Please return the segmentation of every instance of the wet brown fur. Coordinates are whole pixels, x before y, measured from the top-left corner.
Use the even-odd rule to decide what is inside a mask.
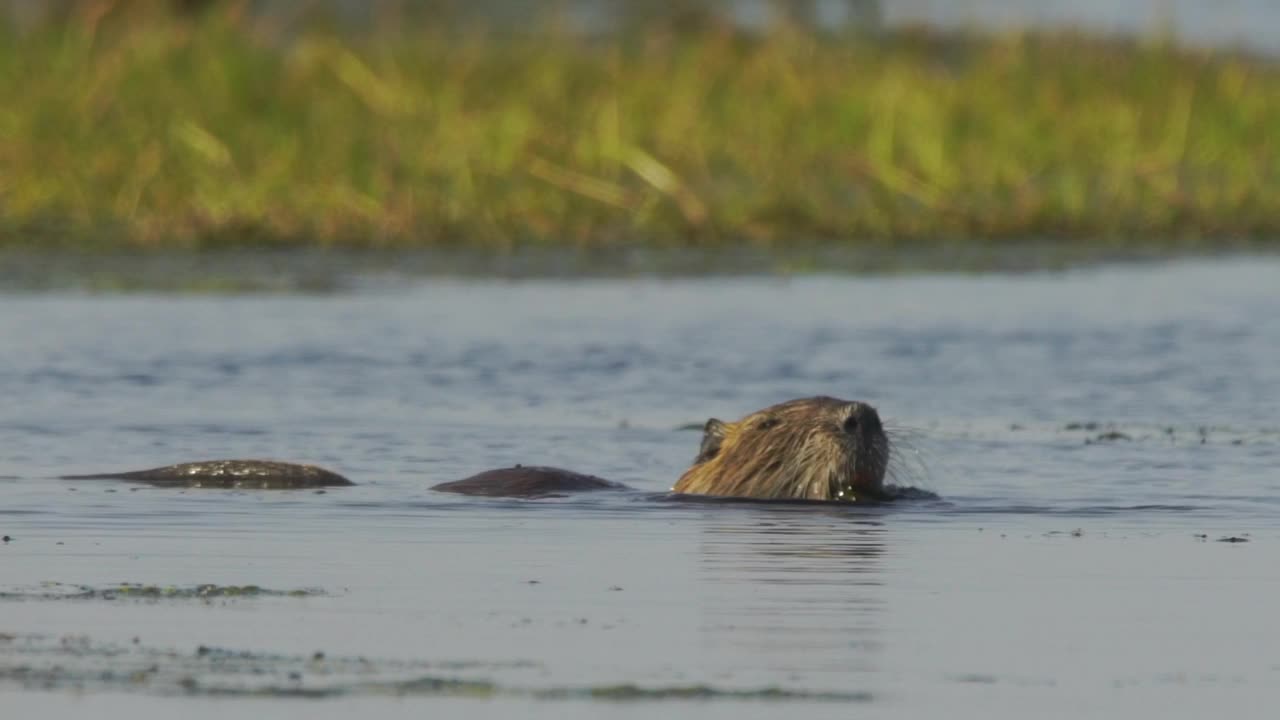
[[[726,423],[713,418],[706,423],[700,454],[672,489],[678,493],[774,499],[845,500],[871,499],[881,495],[890,446],[876,410],[868,404],[828,397],[815,397],[788,401],[750,414],[735,422]]]

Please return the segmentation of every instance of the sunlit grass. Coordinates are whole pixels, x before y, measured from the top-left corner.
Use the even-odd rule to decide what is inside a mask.
[[[344,35],[319,29],[283,36],[222,8],[187,20],[154,9],[119,18],[77,19],[25,31],[0,26],[0,243],[206,247],[241,244],[379,246],[463,245],[491,249],[533,244],[581,246],[633,241],[651,245],[750,242],[765,246],[812,241],[875,243],[1064,238],[1167,242],[1278,236],[1280,214],[1280,70],[1263,60],[1185,50],[1166,42],[1129,42],[1070,35],[943,36],[912,32],[880,37],[819,37],[784,29],[752,37],[711,29],[689,34],[642,30],[608,42],[549,30],[511,36],[447,33],[413,25]]]

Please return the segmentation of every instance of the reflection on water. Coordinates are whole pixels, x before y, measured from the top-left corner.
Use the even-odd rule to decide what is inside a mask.
[[[706,644],[766,658],[773,669],[786,673],[871,671],[880,645],[880,619],[885,603],[880,589],[883,582],[884,524],[871,513],[827,512],[817,508],[798,508],[782,512],[759,511],[747,515],[710,513],[704,517],[698,541],[699,580],[703,591],[701,632]]]

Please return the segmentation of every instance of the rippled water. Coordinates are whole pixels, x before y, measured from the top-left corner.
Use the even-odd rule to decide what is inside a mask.
[[[1198,717],[1210,712],[1252,717],[1280,697],[1280,632],[1275,621],[1280,533],[1280,260],[1250,258],[1094,268],[1063,273],[660,280],[364,282],[355,293],[233,296],[13,294],[0,298],[0,534],[0,682],[8,706],[32,712],[84,710],[210,717],[232,711],[290,716],[465,714],[579,717],[667,712],[683,717],[850,716],[918,717],[967,710],[988,717],[1070,717],[1102,713]],[[679,427],[814,393],[872,401],[895,431],[898,476],[943,498],[879,507],[671,501],[659,498],[694,456],[700,437]],[[162,490],[52,476],[227,456],[265,456],[322,463],[361,484],[320,493]],[[559,465],[625,482],[641,491],[536,501],[473,499],[431,492],[429,485],[514,462]],[[201,597],[199,584],[260,587],[287,594]],[[124,581],[174,589],[167,596],[133,597],[112,592]]]

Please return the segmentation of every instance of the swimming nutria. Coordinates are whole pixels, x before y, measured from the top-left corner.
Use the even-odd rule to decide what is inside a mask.
[[[783,402],[753,413],[731,424],[713,418],[707,421],[698,457],[673,488],[675,493],[769,499],[794,499],[851,501],[887,498],[883,482],[889,455],[889,442],[876,410],[868,404],[827,397],[814,397]],[[555,468],[518,466],[484,472],[465,479],[434,486],[436,490],[486,496],[531,497],[558,495],[565,492],[625,487],[602,479]]]
[[[828,397],[815,397],[782,402],[751,414],[731,424],[713,418],[706,422],[700,453],[672,490],[679,493],[775,499],[856,500],[883,496],[883,482],[889,455],[889,442],[876,409],[867,404]]]
[[[61,479],[118,479],[131,480],[161,487],[186,487],[260,489],[294,489],[333,486],[349,486],[355,484],[341,475],[317,466],[264,460],[214,460],[173,465],[138,471],[61,476]]]
[[[877,411],[868,404],[822,396],[779,403],[729,423],[713,418],[706,422],[698,456],[672,489],[675,493],[765,499],[793,499],[851,501],[888,498],[883,482],[891,450]],[[258,460],[219,460],[166,466],[141,471],[62,476],[66,479],[115,478],[168,487],[289,489],[353,485],[347,478],[317,466]],[[538,498],[594,490],[626,489],[626,485],[558,468],[517,466],[486,471],[461,480],[435,485],[434,490],[472,495]]]

